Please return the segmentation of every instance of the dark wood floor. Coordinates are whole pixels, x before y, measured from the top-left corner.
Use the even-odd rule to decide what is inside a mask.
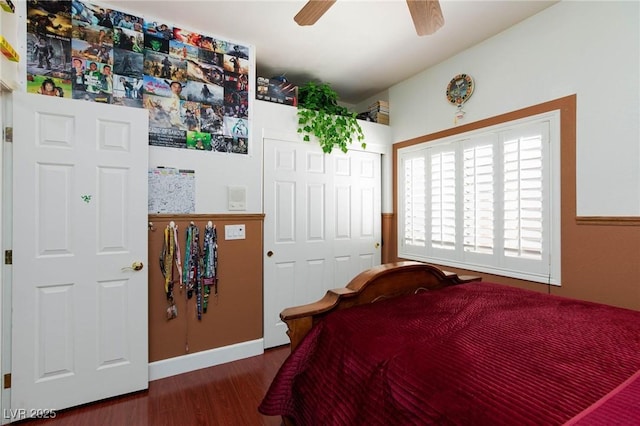
[[[18,422],[20,426],[41,426],[45,425],[60,426],[123,426],[127,425],[178,426],[205,425],[226,426],[281,425],[280,417],[271,417],[260,415],[257,408],[277,371],[290,351],[288,346],[266,350],[262,355],[150,382],[149,390],[98,402],[58,412],[55,419],[41,420],[29,420]]]

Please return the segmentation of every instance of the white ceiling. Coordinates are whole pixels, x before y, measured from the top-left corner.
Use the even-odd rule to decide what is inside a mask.
[[[283,75],[294,84],[301,84],[309,80],[328,82],[338,92],[340,101],[349,104],[356,104],[508,28],[557,2],[536,0],[487,1],[483,0],[440,0],[445,26],[433,35],[420,37],[416,35],[405,0],[338,0],[314,26],[300,27],[292,19],[307,0],[269,1],[225,1],[213,0],[205,1],[119,0],[107,2],[124,11],[137,12],[146,19],[156,19],[194,31],[255,47],[257,76],[269,77]]]

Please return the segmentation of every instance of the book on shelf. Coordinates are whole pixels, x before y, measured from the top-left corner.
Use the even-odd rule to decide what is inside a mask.
[[[389,116],[387,115],[378,115],[374,121],[381,124],[389,124]]]
[[[373,103],[372,106],[381,106],[388,107],[389,105],[388,101],[382,100],[378,100]]]
[[[370,120],[382,124],[389,124],[389,106],[388,101],[378,100],[370,105],[367,112]]]
[[[371,121],[383,124],[389,124],[389,114],[376,113],[374,114],[369,114],[370,121]]]
[[[389,124],[389,107],[387,101],[376,101],[369,106],[367,110],[358,114],[357,117],[359,119],[375,122],[382,124]]]
[[[387,101],[377,101],[375,102],[369,106],[369,111],[376,111],[389,112],[389,105]]]

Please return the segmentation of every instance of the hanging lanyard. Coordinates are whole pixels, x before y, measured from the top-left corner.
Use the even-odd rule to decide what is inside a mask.
[[[190,280],[192,288],[196,296],[196,311],[198,320],[201,320],[202,310],[201,274],[201,263],[202,259],[200,250],[199,237],[199,228],[192,224],[193,234],[191,255],[192,263]]]
[[[203,251],[200,250],[199,241],[199,229],[192,223],[186,230],[186,238],[184,258],[184,262],[181,269],[179,266],[181,273],[180,281],[187,291],[187,298],[190,299],[195,295],[198,319],[201,319],[201,314],[207,311],[209,295],[213,286],[214,295],[217,296],[218,292],[217,261],[217,233],[215,225],[208,225],[205,229],[203,245]],[[179,252],[179,246],[175,247]]]
[[[181,281],[183,286],[187,289],[189,289],[190,264],[191,262],[192,238],[192,226],[188,226],[185,232],[185,248],[184,261],[182,267],[183,271],[182,272]]]
[[[187,229],[186,233],[185,260],[183,266],[183,282],[187,291],[187,298],[192,298],[194,290],[196,289],[196,284],[198,277],[199,255],[199,229],[192,223]]]
[[[214,288],[214,295],[217,296],[217,234],[215,225],[210,222],[205,229],[204,243],[203,268],[203,280],[202,278],[204,296],[203,305],[203,312],[207,313],[208,301],[212,285]]]
[[[171,231],[168,225],[164,231],[164,240],[162,252],[160,256],[160,262],[161,270],[165,280],[164,285],[165,293],[169,301],[172,301],[173,297],[172,291],[173,283],[173,268],[174,244],[173,235],[170,234]]]
[[[174,254],[176,249],[179,251],[175,237],[175,228],[167,226],[164,231],[164,238],[163,245],[159,260],[161,271],[164,277],[164,289],[169,305],[166,312],[167,319],[172,319],[177,317],[177,309],[175,305],[173,294],[173,288],[174,284],[173,277],[173,268]]]
[[[182,285],[182,272],[181,257],[179,244],[178,239],[178,229],[177,225],[172,226],[173,231],[173,235],[175,250],[175,259],[176,267],[178,274],[178,282]]]

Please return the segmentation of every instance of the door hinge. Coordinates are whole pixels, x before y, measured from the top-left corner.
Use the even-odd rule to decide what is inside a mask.
[[[5,250],[5,265],[12,265],[12,250]]]
[[[4,130],[4,140],[7,142],[13,142],[13,128],[11,127],[5,127]]]
[[[3,388],[6,389],[12,388],[11,387],[11,373],[8,373],[4,375],[4,383]]]

